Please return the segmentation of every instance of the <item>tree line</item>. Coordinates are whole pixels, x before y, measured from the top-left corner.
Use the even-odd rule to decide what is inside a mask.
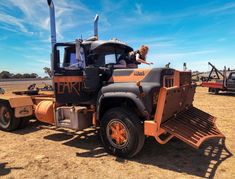
[[[19,73],[13,74],[15,73],[11,73],[8,71],[1,71],[0,74],[0,79],[14,79],[29,78],[37,78],[39,77],[38,74],[34,73],[22,73],[24,74]]]
[[[0,71],[0,79],[18,79],[33,78],[41,78],[38,74],[34,73],[12,73],[8,71]],[[51,69],[49,67],[45,67],[43,68],[44,72],[49,76],[43,77],[46,78],[50,78],[51,76]]]

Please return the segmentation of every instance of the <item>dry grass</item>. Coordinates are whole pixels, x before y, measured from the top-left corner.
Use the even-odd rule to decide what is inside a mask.
[[[45,80],[43,81],[22,81],[6,82],[0,82],[0,87],[4,89],[6,92],[7,93],[11,93],[13,91],[22,91],[27,90],[27,87],[32,84],[35,83],[38,85],[36,86],[40,88],[44,87],[45,82],[47,84],[51,84],[51,81],[49,80]]]
[[[107,155],[101,146],[96,130],[88,130],[84,132],[75,133],[62,130],[55,130],[55,127],[42,124],[38,122],[32,121],[30,126],[24,129],[12,133],[8,133],[0,131],[0,177],[9,178],[106,178],[195,178],[199,177],[218,178],[235,178],[235,173],[234,169],[235,163],[235,157],[231,154],[235,154],[235,135],[234,131],[235,111],[235,96],[226,94],[216,96],[207,93],[207,89],[199,87],[195,97],[195,106],[217,117],[217,126],[226,137],[225,143],[220,140],[211,140],[203,144],[199,150],[196,150],[176,139],[174,139],[165,145],[158,144],[154,139],[148,138],[142,151],[134,158],[130,160],[126,160]],[[10,84],[15,89],[25,89],[25,84]],[[5,85],[0,84],[0,86],[9,91],[13,88]]]

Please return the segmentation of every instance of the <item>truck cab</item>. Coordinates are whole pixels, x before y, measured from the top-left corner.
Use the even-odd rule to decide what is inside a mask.
[[[204,87],[208,87],[208,91],[214,93],[214,94],[218,94],[220,91],[231,92],[235,92],[235,71],[233,70],[227,70],[225,66],[222,74],[220,70],[219,70],[213,65],[209,62],[208,63],[212,68],[207,78],[207,80],[202,82],[202,86]]]
[[[235,91],[235,71],[231,72],[230,72],[228,76],[227,81],[226,83],[228,84],[226,85],[228,90]]]
[[[55,94],[56,100],[60,103],[83,104],[95,104],[98,93],[101,87],[106,84],[112,75],[114,70],[113,65],[117,63],[118,59],[121,55],[125,55],[133,49],[124,43],[116,40],[105,41],[93,40],[84,41],[82,40],[78,40],[79,51],[79,55],[80,59],[76,59],[76,43],[55,43],[52,54],[52,66],[53,82],[55,89]]]

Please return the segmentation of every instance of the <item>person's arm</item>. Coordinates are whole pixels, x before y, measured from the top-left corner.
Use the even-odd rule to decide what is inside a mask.
[[[136,61],[140,63],[143,63],[149,65],[154,64],[152,62],[148,62],[144,60],[141,59],[139,54],[136,54]]]

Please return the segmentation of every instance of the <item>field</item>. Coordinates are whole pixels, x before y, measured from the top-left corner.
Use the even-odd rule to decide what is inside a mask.
[[[217,126],[226,137],[226,141],[218,140],[211,140],[203,144],[199,150],[194,149],[175,138],[165,145],[161,145],[151,138],[147,138],[143,149],[137,156],[130,160],[123,159],[108,155],[103,149],[96,130],[90,129],[78,133],[62,129],[56,129],[55,127],[32,120],[30,124],[27,128],[10,133],[0,131],[0,177],[3,178],[93,178],[181,178],[197,178],[201,177],[212,178],[235,178],[235,126],[235,95],[231,94],[226,94],[214,95],[208,94],[206,88],[198,87],[195,97],[194,105],[199,108],[217,117]],[[5,82],[0,84],[0,86],[9,92],[13,90],[25,90],[28,85],[33,82]],[[42,87],[42,82],[38,82]]]

